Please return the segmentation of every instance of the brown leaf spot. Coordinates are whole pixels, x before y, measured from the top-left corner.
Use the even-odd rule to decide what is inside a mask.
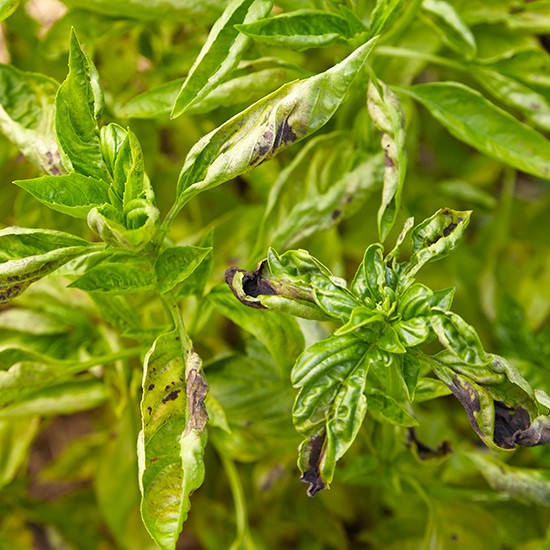
[[[187,378],[187,388],[186,392],[187,396],[188,418],[186,427],[186,431],[193,429],[199,431],[203,430],[208,420],[208,416],[204,400],[208,392],[208,386],[197,370],[194,368],[189,371]]]
[[[181,391],[182,390],[175,390],[171,392],[166,396],[166,397],[162,399],[162,403],[166,403],[169,401],[177,399],[178,395]]]
[[[233,286],[233,280],[236,273],[243,273],[242,284],[242,289],[246,295],[254,298],[260,295],[272,295],[277,294],[275,290],[266,280],[262,279],[261,274],[262,266],[251,273],[234,267],[228,268],[225,273],[225,280],[236,297],[245,305],[258,309],[267,309],[261,304],[241,297]]]
[[[326,434],[324,432],[311,438],[307,443],[309,454],[309,469],[301,476],[301,481],[309,484],[307,491],[308,496],[313,497],[320,491],[326,488],[326,484],[322,478],[319,466],[321,460]]]

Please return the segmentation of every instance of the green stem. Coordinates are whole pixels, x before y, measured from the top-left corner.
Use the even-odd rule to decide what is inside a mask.
[[[236,536],[229,550],[239,550],[242,548],[254,549],[254,545],[250,538],[248,523],[248,514],[244,492],[238,472],[234,462],[227,457],[221,450],[219,454],[222,464],[227,475],[233,498],[236,520]]]
[[[161,296],[162,302],[173,321],[174,326],[176,329],[181,342],[183,351],[188,352],[192,347],[192,343],[186,330],[181,310],[173,292],[171,291]]]

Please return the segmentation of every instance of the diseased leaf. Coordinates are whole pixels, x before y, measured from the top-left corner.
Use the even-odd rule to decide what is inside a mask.
[[[399,91],[408,95],[425,106],[437,120],[443,124],[455,137],[484,153],[515,168],[544,179],[550,179],[550,142],[542,135],[485,99],[481,94],[460,83],[452,82],[439,82],[427,84],[420,84],[406,88],[399,88]]]
[[[468,458],[474,463],[488,483],[494,490],[503,492],[509,496],[527,505],[533,505],[550,506],[550,479],[544,470],[515,467],[504,463],[494,457],[479,453],[468,453]]]
[[[214,259],[213,254],[207,254],[198,266],[188,278],[182,283],[177,291],[177,296],[179,297],[186,296],[191,294],[202,295],[209,279],[210,279],[214,265]],[[214,244],[214,232],[211,230],[199,243],[199,248],[208,249],[212,249]]]
[[[336,463],[343,455],[354,441],[366,413],[367,404],[364,392],[369,365],[372,358],[367,344],[350,334],[333,336],[306,349],[298,359],[292,373],[292,382],[295,388],[300,388],[293,410],[293,418],[297,431],[306,438],[299,449],[298,465],[303,474],[302,480],[309,484],[308,495],[313,496],[319,491],[327,487],[332,479]]]
[[[267,15],[271,9],[273,3],[269,0],[232,0],[213,26],[207,40],[189,72],[174,103],[171,115],[173,119],[186,112],[190,106],[204,98],[222,82],[236,66],[249,43],[249,39],[238,31],[235,27],[240,23],[247,24]]]
[[[105,165],[101,151],[97,118],[103,109],[103,98],[99,83],[99,77],[96,69],[92,62],[84,53],[73,30],[71,34],[71,42],[69,56],[69,74],[58,90],[55,103],[56,107],[56,127],[57,139],[61,150],[63,164],[68,171],[75,171],[98,180],[110,181],[110,177]]]
[[[471,212],[467,211],[456,211],[443,207],[432,216],[414,227],[411,233],[412,247],[412,253],[410,259],[405,266],[405,272],[411,276],[417,273],[427,262],[442,258],[451,252],[459,243],[469,223]]]
[[[22,71],[10,65],[0,65],[0,129],[5,136],[12,141],[33,164],[46,173],[53,175],[59,175],[65,171],[61,163],[60,154],[56,139],[54,123],[55,97],[59,84],[53,79],[43,75]]]
[[[69,261],[88,252],[90,243],[77,237],[58,231],[12,227],[0,230],[0,303],[7,302],[19,295],[32,283],[40,279]]]
[[[351,289],[352,293],[362,300],[370,300],[375,303],[383,300],[383,290],[386,284],[386,267],[383,257],[383,244],[374,243],[367,248],[364,254],[363,259],[357,270],[351,285]]]
[[[260,43],[290,48],[300,51],[312,48],[326,47],[335,43],[342,42],[352,39],[357,33],[357,28],[352,28],[347,19],[336,14],[317,10],[307,10],[303,9],[281,14],[246,24],[236,25],[238,30]],[[366,32],[367,28],[363,27],[362,31]]]
[[[385,160],[384,183],[382,195],[382,201],[378,214],[378,226],[380,238],[383,243],[394,224],[400,207],[402,190],[405,179],[407,167],[407,156],[405,146],[406,137],[404,117],[399,100],[387,85],[381,81],[377,82],[370,80],[368,90],[368,111],[374,123],[381,132],[381,142]]]
[[[204,404],[207,388],[199,373],[200,360],[194,352],[187,350],[185,358],[180,337],[176,331],[158,336],[145,358],[142,399],[141,404],[142,427],[138,440],[138,460],[140,489],[142,494],[141,511],[144,524],[155,542],[163,550],[174,549],[190,506],[189,496],[202,482],[204,476],[203,451],[206,435],[204,430],[207,419]]]
[[[349,133],[341,132],[335,132],[312,138],[296,156],[289,166],[283,170],[270,191],[266,208],[258,234],[254,256],[261,256],[268,245],[274,248],[286,248],[311,235],[328,229],[354,214],[373,191],[377,190],[382,180],[383,158],[381,154],[363,160],[363,156],[354,144]]]
[[[356,50],[344,60],[327,71],[307,79],[288,84],[254,104],[202,138],[192,149],[186,159],[178,181],[178,204],[182,205],[198,193],[216,186],[246,172],[275,155],[287,147],[311,134],[327,122],[344,99],[354,79],[363,66],[374,45],[374,39]]]
[[[167,292],[175,286],[189,277],[205,259],[212,249],[192,246],[178,246],[165,249],[157,258],[154,266],[157,279],[157,285],[160,292]]]
[[[461,18],[459,14],[453,5],[443,0],[422,0],[422,7],[423,11],[428,14],[430,19],[433,23],[433,27],[441,37],[443,41],[461,55],[467,58],[475,57],[477,50],[475,39],[471,31]]]
[[[62,176],[45,176],[38,178],[14,181],[14,183],[25,190],[42,203],[54,210],[78,218],[86,218],[91,208],[101,205],[108,201],[108,184],[101,180],[75,173]]]

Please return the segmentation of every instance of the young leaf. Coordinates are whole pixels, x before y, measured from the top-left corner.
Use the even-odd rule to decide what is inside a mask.
[[[374,417],[379,418],[392,424],[399,426],[412,428],[419,425],[418,421],[405,410],[394,398],[375,388],[370,388],[367,392],[367,397],[369,405],[369,411],[372,412]]]
[[[21,151],[32,163],[45,172],[52,175],[58,175],[64,172],[56,139],[54,123],[55,97],[59,84],[54,80],[43,75],[21,71],[9,65],[0,65],[0,129]]]
[[[177,297],[183,297],[191,294],[202,295],[206,285],[210,278],[214,265],[214,261],[213,254],[207,254],[205,258],[192,273],[190,277],[183,281],[176,293]],[[212,249],[214,244],[214,233],[211,229],[206,236],[198,243],[200,249]]]
[[[336,463],[353,443],[366,413],[367,405],[364,393],[367,373],[372,357],[367,344],[350,334],[333,336],[306,349],[298,359],[292,371],[292,382],[295,388],[300,388],[293,410],[293,418],[297,431],[306,438],[300,447],[298,464],[303,474],[302,480],[309,484],[308,495],[313,496],[319,491],[327,487],[332,479]]]
[[[78,218],[85,219],[91,209],[109,201],[108,193],[109,185],[102,180],[98,180],[74,172],[67,175],[59,176],[48,176],[14,181],[14,183],[28,192],[38,200],[53,210]]]
[[[202,49],[183,84],[172,109],[171,117],[175,118],[186,112],[190,106],[204,98],[222,82],[236,66],[249,43],[249,39],[238,31],[235,26],[240,23],[249,23],[267,15],[271,9],[273,3],[269,0],[233,0],[213,26],[207,40]]]
[[[175,286],[189,277],[205,259],[212,249],[192,246],[179,246],[165,249],[156,259],[154,267],[158,283],[157,284],[159,291],[163,293],[169,291]]]
[[[428,14],[435,30],[441,37],[444,42],[460,54],[467,58],[471,58],[475,57],[477,50],[475,39],[471,31],[461,18],[454,6],[444,0],[422,0],[422,7],[423,11]]]
[[[351,292],[360,299],[364,301],[367,299],[376,303],[383,299],[383,289],[386,284],[386,267],[383,257],[383,244],[375,243],[369,246],[365,252],[361,263],[357,270],[351,285]]]
[[[20,0],[0,0],[0,22],[3,21],[12,15],[16,11],[20,4]]]
[[[288,84],[254,104],[202,138],[192,149],[186,159],[178,181],[178,203],[182,205],[193,196],[244,173],[277,154],[282,150],[317,130],[329,120],[345,97],[357,74],[363,66],[375,43],[374,39],[360,47],[344,60],[324,73],[299,81]]]
[[[380,238],[383,242],[394,224],[400,207],[402,190],[405,179],[407,167],[407,156],[405,146],[406,135],[404,130],[405,122],[400,103],[397,97],[384,82],[375,82],[370,80],[368,91],[368,108],[370,116],[377,127],[381,132],[381,142],[385,157],[384,185],[382,195],[382,201],[378,214],[378,225]]]
[[[75,34],[72,30],[69,57],[69,74],[58,90],[56,98],[56,126],[57,138],[61,149],[63,162],[68,170],[73,170],[97,180],[110,181],[110,176],[105,165],[101,151],[97,119],[103,107],[103,100],[102,93],[99,87],[99,79],[96,68],[82,50]]]
[[[86,253],[90,244],[86,241],[77,237],[57,231],[11,227],[0,231],[0,304],[9,301],[23,292],[29,285],[55,270],[70,260]]]
[[[371,36],[376,36],[387,31],[387,30],[398,17],[402,9],[404,4],[403,0],[377,0],[376,5],[370,16],[370,25],[369,30]]]
[[[479,93],[462,84],[454,82],[436,82],[438,83],[421,84],[398,89],[422,104],[457,138],[486,154],[518,169],[544,179],[550,179],[550,142],[542,135],[490,102]]]
[[[347,19],[338,15],[317,10],[308,10],[304,9],[281,14],[246,24],[242,24],[235,26],[239,31],[251,37],[257,42],[294,49],[300,51],[312,48],[324,47],[351,39],[356,35],[357,30],[351,27]],[[368,30],[364,26],[363,31]]]
[[[205,426],[207,419],[204,402],[208,388],[199,374],[200,360],[194,352],[188,352],[185,360],[179,335],[175,331],[158,336],[145,358],[142,399],[141,404],[142,427],[138,440],[138,460],[140,489],[142,494],[141,511],[143,522],[156,544],[163,550],[174,550],[183,524],[190,508],[189,497],[191,492],[201,485],[204,475],[203,452],[206,437]]]
[[[409,261],[405,264],[404,271],[411,277],[419,271],[427,262],[436,260],[444,257],[456,248],[463,236],[465,230],[469,223],[471,211],[455,211],[444,207],[430,217],[414,227],[411,233],[412,253]]]

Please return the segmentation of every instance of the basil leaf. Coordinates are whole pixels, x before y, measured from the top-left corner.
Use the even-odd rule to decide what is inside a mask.
[[[0,4],[0,22],[5,20],[9,17],[18,9],[21,0],[3,0]]]
[[[404,4],[403,0],[377,0],[376,4],[370,16],[370,26],[369,28],[371,36],[376,36],[387,31],[398,17],[399,16]]]
[[[154,267],[158,283],[157,284],[159,291],[163,293],[169,291],[179,283],[188,278],[206,258],[212,249],[192,246],[178,246],[165,249],[156,259]]]
[[[386,266],[384,262],[383,253],[384,248],[382,244],[374,243],[367,248],[364,254],[363,259],[357,270],[351,285],[351,292],[363,301],[367,299],[371,300],[376,303],[383,300],[383,290],[386,284]]]
[[[345,97],[357,74],[363,66],[374,45],[374,39],[356,50],[344,60],[327,71],[307,79],[288,84],[254,104],[202,138],[192,149],[186,159],[178,181],[178,204],[182,205],[198,193],[216,186],[246,172],[317,130],[329,120]]]
[[[402,190],[405,179],[407,167],[407,156],[405,146],[406,136],[404,115],[398,98],[387,85],[379,81],[370,80],[368,90],[368,111],[374,123],[381,132],[381,142],[385,157],[384,185],[382,195],[382,201],[378,214],[378,224],[380,239],[384,241],[395,222],[400,207]]]
[[[72,259],[87,253],[90,243],[77,237],[57,231],[11,227],[0,231],[0,304],[9,301],[23,292],[29,285],[55,270]]]
[[[108,201],[108,193],[109,185],[102,180],[98,180],[76,173],[72,173],[64,176],[45,176],[38,178],[14,181],[14,183],[28,192],[39,201],[53,210],[78,218],[86,218],[91,209]]]
[[[84,54],[73,29],[71,36],[69,59],[69,74],[58,90],[55,103],[56,107],[56,130],[58,142],[61,149],[63,163],[69,172],[73,170],[97,180],[110,181],[110,176],[105,165],[101,151],[97,118],[103,109],[103,97],[99,84],[99,77],[92,61]]]
[[[294,49],[300,51],[312,48],[326,47],[336,43],[352,39],[358,31],[351,27],[347,19],[338,15],[317,10],[304,9],[281,14],[246,24],[237,25],[236,28],[241,32],[253,38],[256,42]]]
[[[195,352],[188,352],[184,362],[181,339],[175,331],[158,336],[147,355],[144,363],[143,394],[141,402],[142,427],[138,440],[138,460],[140,489],[142,494],[141,513],[144,524],[154,541],[162,550],[174,550],[183,524],[190,508],[189,495],[201,485],[204,477],[203,451],[206,440],[205,426],[207,419],[204,402],[208,387],[199,375],[200,359]]]
[[[394,398],[375,388],[371,388],[367,390],[367,398],[369,405],[369,410],[374,417],[398,426],[407,427],[415,427],[419,425],[418,421],[407,412]]]
[[[190,106],[204,98],[222,82],[236,66],[249,43],[249,39],[237,30],[238,24],[252,22],[268,14],[272,7],[272,2],[268,0],[233,0],[213,26],[207,40],[187,76],[175,101],[171,114],[171,118],[175,118],[186,112]]]
[[[295,388],[300,388],[293,410],[293,418],[297,431],[305,437],[299,449],[298,465],[303,474],[302,480],[309,484],[308,495],[313,496],[319,491],[327,487],[333,477],[336,463],[345,453],[355,439],[366,413],[367,403],[364,393],[367,374],[371,359],[368,345],[351,334],[330,337],[307,348],[298,359],[292,371],[292,382]]]
[[[457,138],[486,154],[515,168],[544,179],[550,179],[550,142],[542,135],[485,99],[481,94],[462,84],[451,82],[428,83],[398,89],[422,104]]]
[[[55,80],[43,75],[21,71],[11,65],[0,65],[0,129],[8,139],[12,141],[31,162],[44,172],[55,175],[65,172],[61,162],[59,149],[56,139],[54,123],[55,97],[59,85]]]
[[[428,15],[433,27],[440,36],[443,41],[461,55],[467,58],[472,58],[476,56],[477,50],[475,39],[471,31],[461,18],[459,14],[453,5],[443,0],[422,0],[422,10]]]

